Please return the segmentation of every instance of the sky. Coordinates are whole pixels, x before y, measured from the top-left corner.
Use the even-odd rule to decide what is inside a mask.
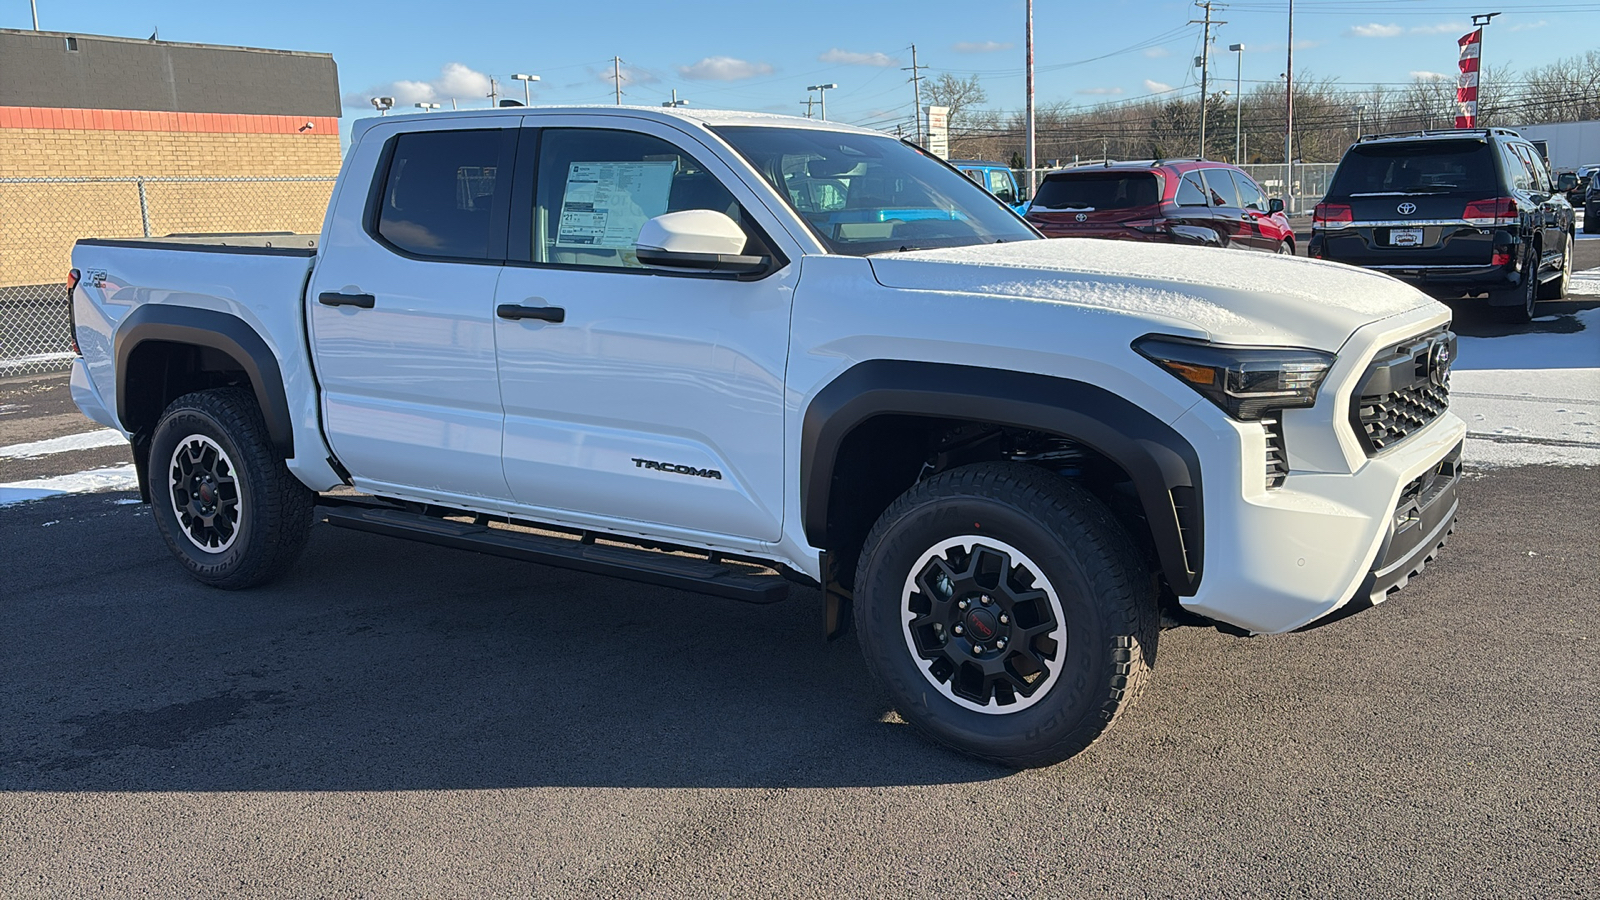
[[[658,105],[676,94],[693,106],[805,114],[809,85],[837,83],[827,94],[828,118],[885,129],[912,119],[911,44],[927,77],[978,75],[992,109],[1019,110],[1024,104],[1024,0],[915,0],[807,0],[801,3],[608,0],[604,2],[474,0],[454,3],[278,0],[268,3],[160,0],[37,0],[41,29],[145,38],[158,28],[161,39],[333,53],[339,69],[345,124],[374,113],[368,98],[391,95],[409,113],[417,101],[488,107],[489,77],[498,80],[502,96],[521,99],[524,87],[511,74],[535,74],[534,103],[614,103],[613,57],[620,57],[625,103]],[[1428,0],[1296,0],[1295,72],[1337,79],[1342,85],[1407,84],[1417,77],[1455,77],[1458,37],[1470,30],[1471,13],[1504,10],[1485,35],[1486,63],[1525,70],[1600,47],[1600,1],[1534,0],[1488,6]],[[1162,0],[1035,0],[1037,102],[1085,106],[1197,90],[1201,10],[1191,3]],[[1245,83],[1277,80],[1286,67],[1288,0],[1239,0],[1215,4],[1213,80],[1230,90],[1239,64]],[[0,0],[0,28],[31,28],[27,0]],[[1237,42],[1246,46],[1238,56],[1226,49]]]

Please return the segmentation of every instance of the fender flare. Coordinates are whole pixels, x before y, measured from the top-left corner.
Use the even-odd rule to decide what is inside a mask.
[[[140,345],[153,341],[213,349],[230,357],[249,378],[274,447],[286,460],[294,456],[293,426],[280,367],[274,354],[261,336],[248,324],[237,316],[213,310],[157,304],[147,304],[136,308],[124,319],[115,336],[114,349],[116,379],[117,415],[125,430],[130,430],[129,391],[126,382],[129,358]]]
[[[834,464],[843,442],[856,427],[878,415],[899,414],[967,420],[1037,430],[1072,439],[1107,457],[1129,472],[1148,522],[1162,572],[1177,595],[1192,596],[1199,587],[1203,556],[1202,482],[1198,453],[1175,429],[1122,397],[1088,383],[1051,376],[961,365],[895,360],[871,360],[852,366],[819,391],[804,412],[801,437],[800,488],[802,527],[812,547],[827,548],[828,513]]]

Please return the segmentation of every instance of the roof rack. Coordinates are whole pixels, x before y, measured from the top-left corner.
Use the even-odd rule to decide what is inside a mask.
[[[1439,136],[1456,136],[1481,135],[1486,137],[1496,135],[1520,138],[1521,136],[1516,130],[1498,127],[1485,127],[1468,129],[1427,129],[1358,136],[1357,142],[1387,139],[1416,138]]]

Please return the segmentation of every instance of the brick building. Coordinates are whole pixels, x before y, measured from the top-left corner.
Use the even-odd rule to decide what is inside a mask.
[[[65,33],[0,29],[0,360],[19,351],[7,341],[7,304],[24,295],[19,287],[45,287],[63,280],[72,242],[81,237],[131,237],[202,231],[318,231],[341,158],[338,119],[341,114],[336,65],[329,54],[166,42]]]

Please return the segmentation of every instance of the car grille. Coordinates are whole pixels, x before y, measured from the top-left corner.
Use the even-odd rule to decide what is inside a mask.
[[[1266,435],[1266,451],[1265,484],[1268,489],[1281,487],[1284,483],[1289,470],[1283,426],[1280,419],[1272,417],[1263,417],[1261,421]]]
[[[1374,456],[1395,446],[1430,423],[1449,408],[1449,374],[1456,350],[1456,335],[1445,326],[1385,349],[1372,363],[1351,400],[1351,422],[1367,455]]]

